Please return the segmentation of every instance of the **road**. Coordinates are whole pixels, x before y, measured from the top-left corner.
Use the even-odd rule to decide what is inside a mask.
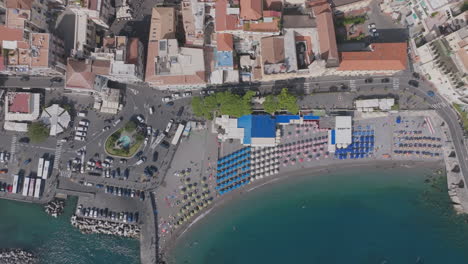
[[[21,76],[0,76],[0,86],[6,88],[43,88],[47,89],[54,88],[61,88],[64,86],[63,82],[59,83],[50,81],[54,77],[38,76],[29,76],[29,80],[25,81],[21,80]]]

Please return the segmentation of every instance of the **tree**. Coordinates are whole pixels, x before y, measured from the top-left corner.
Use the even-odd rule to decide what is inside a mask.
[[[468,10],[468,1],[464,1],[463,5],[462,3],[461,11],[464,12]]]
[[[137,124],[133,121],[128,121],[130,122],[127,122],[124,128],[125,131],[131,133],[129,132],[133,132],[137,127]]]
[[[274,95],[268,95],[263,103],[263,107],[265,112],[272,114],[279,110],[278,105],[279,107],[277,99]]]
[[[298,114],[299,110],[299,106],[298,106],[296,97],[293,95],[289,93],[287,88],[283,88],[277,98],[278,98],[278,104],[280,109],[284,109],[293,114]]]
[[[40,122],[33,122],[28,128],[28,135],[32,142],[37,143],[45,141],[48,138],[49,134],[49,129],[44,123]]]

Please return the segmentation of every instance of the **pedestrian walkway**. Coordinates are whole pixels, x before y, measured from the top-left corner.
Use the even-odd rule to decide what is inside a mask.
[[[353,80],[350,80],[350,87],[351,91],[355,91],[356,89],[356,82],[353,78]]]
[[[450,106],[447,103],[443,102],[438,102],[440,103],[432,104],[430,107],[434,109],[440,109],[445,108]]]
[[[11,148],[10,152],[11,154],[11,158],[12,160],[15,159],[15,155],[17,147],[17,136],[15,135],[13,135],[11,144]]]
[[[393,89],[398,90],[399,88],[399,78],[393,78]]]
[[[57,145],[55,151],[55,155],[53,168],[56,169],[58,169],[58,167],[60,160],[62,149],[62,144],[61,142],[57,142]]]

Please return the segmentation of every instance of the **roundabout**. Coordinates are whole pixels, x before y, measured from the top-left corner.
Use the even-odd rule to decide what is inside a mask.
[[[144,141],[144,133],[138,130],[136,123],[133,121],[129,121],[125,126],[117,130],[108,137],[105,142],[105,150],[108,155],[113,156],[124,158],[129,158],[134,156],[136,152],[140,149]]]

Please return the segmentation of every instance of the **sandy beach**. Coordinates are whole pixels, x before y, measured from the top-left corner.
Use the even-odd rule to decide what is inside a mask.
[[[214,200],[214,203],[200,211],[194,219],[196,221],[191,221],[180,226],[173,232],[171,237],[165,243],[162,248],[163,255],[169,256],[175,246],[183,236],[187,232],[191,229],[196,228],[203,220],[203,218],[219,209],[231,201],[235,200],[245,193],[257,190],[261,188],[269,188],[266,186],[272,186],[281,182],[287,179],[292,179],[300,177],[307,177],[338,172],[351,169],[377,169],[406,168],[414,168],[421,167],[437,169],[443,169],[445,165],[443,161],[404,161],[384,160],[374,161],[364,160],[362,161],[347,161],[338,163],[331,166],[329,164],[310,168],[303,168],[279,174],[260,180],[251,183],[245,188],[234,191],[226,195],[218,197]]]

